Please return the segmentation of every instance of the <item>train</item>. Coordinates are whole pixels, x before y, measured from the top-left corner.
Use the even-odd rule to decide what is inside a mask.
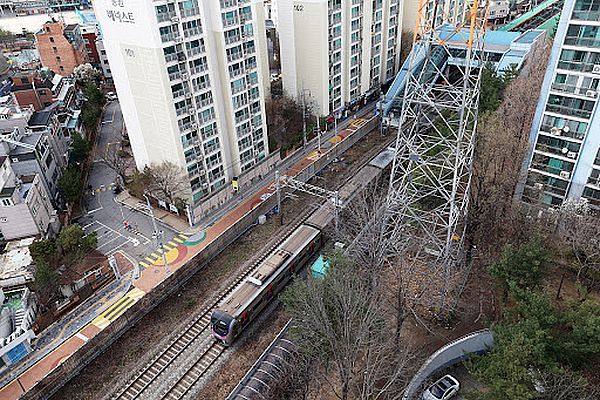
[[[281,291],[293,276],[297,272],[319,253],[323,243],[323,230],[330,224],[334,217],[334,210],[330,202],[326,202],[313,213],[297,228],[270,254],[264,259],[252,273],[221,302],[219,306],[212,311],[209,327],[214,338],[229,347],[243,331],[260,313],[275,295]],[[389,167],[394,156],[394,148],[387,148],[376,156],[346,183],[339,192],[342,207],[347,204],[361,191],[377,178]]]

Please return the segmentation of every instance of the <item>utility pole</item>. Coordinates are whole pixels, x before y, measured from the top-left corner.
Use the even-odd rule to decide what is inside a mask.
[[[150,213],[153,226],[153,238],[156,238],[158,247],[161,251],[166,272],[166,276],[170,275],[170,272],[166,256],[162,239],[164,232],[158,230],[155,219],[153,209],[150,203],[148,196],[145,194],[142,195],[146,199],[148,208]]]
[[[318,147],[318,153],[321,154],[321,135],[320,122],[320,118],[318,114],[317,117],[317,129]],[[318,113],[319,115],[319,112]]]
[[[276,187],[277,197],[277,211],[279,215],[280,219],[280,223],[282,226],[283,222],[282,218],[281,201],[281,190],[280,173],[277,169],[275,172]]]
[[[307,140],[306,121],[306,108],[305,93],[305,89],[302,89],[302,102],[303,122],[303,148],[306,148],[307,144]]]

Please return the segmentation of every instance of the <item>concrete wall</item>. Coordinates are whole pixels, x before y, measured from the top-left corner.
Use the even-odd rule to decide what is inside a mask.
[[[447,368],[464,360],[471,354],[476,353],[480,354],[486,352],[492,347],[494,342],[493,333],[486,329],[469,334],[449,343],[442,347],[429,357],[410,382],[403,396],[403,400],[415,400],[420,399],[421,391],[424,385],[432,375],[441,370]]]

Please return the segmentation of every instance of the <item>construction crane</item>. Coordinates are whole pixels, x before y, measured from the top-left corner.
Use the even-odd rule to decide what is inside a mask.
[[[465,234],[473,160],[483,57],[483,44],[486,27],[487,7],[480,7],[479,0],[465,0],[465,20],[459,23],[438,25],[435,21],[453,21],[450,16],[443,15],[448,8],[443,0],[420,0],[409,70],[402,100],[401,114],[386,204],[388,216],[388,233],[394,246],[394,252],[418,264],[440,277],[440,290],[437,307],[447,308],[455,271],[460,270],[465,264]],[[459,46],[466,54],[463,62],[451,64],[452,53]]]

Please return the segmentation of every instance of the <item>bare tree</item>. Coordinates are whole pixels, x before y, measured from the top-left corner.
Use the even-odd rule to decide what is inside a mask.
[[[312,280],[307,283],[297,281],[284,295],[284,300],[294,320],[294,326],[290,333],[300,352],[317,361],[325,372],[324,377],[331,391],[341,400],[352,398],[368,399],[389,398],[399,398],[406,382],[409,353],[397,351],[387,318],[383,303],[382,291],[378,284],[379,280],[377,275],[367,268],[362,268],[337,253],[330,257],[330,267],[324,280]]]
[[[104,160],[109,167],[117,174],[118,183],[121,187],[125,183],[127,176],[127,172],[131,170],[134,164],[133,159],[130,155],[123,150],[113,146],[114,147],[108,147],[105,155]]]
[[[547,46],[539,48],[532,54],[518,77],[509,83],[504,92],[502,101],[496,111],[479,116],[479,120],[471,189],[471,201],[469,217],[469,249],[473,243],[479,248],[479,256],[485,259],[495,258],[505,243],[512,239],[517,240],[524,234],[523,229],[531,225],[525,220],[518,204],[513,201],[513,194],[521,172],[528,145],[528,140],[540,90],[544,75],[550,48]]]
[[[579,279],[582,272],[589,271],[600,272],[600,224],[596,215],[593,214],[588,202],[585,198],[580,200],[567,200],[560,206],[552,210],[551,215],[554,217],[558,236],[567,246],[576,260],[578,265],[578,269],[577,278]]]
[[[564,370],[553,373],[535,373],[535,386],[537,386],[538,392],[535,398],[537,400],[595,400],[600,398],[600,389],[591,386],[582,376],[568,370]]]
[[[167,201],[173,204],[184,196],[187,190],[189,185],[185,177],[185,172],[182,168],[171,162],[166,161],[160,164],[153,164],[145,168],[143,172],[145,182],[146,182],[148,192],[158,199]]]

